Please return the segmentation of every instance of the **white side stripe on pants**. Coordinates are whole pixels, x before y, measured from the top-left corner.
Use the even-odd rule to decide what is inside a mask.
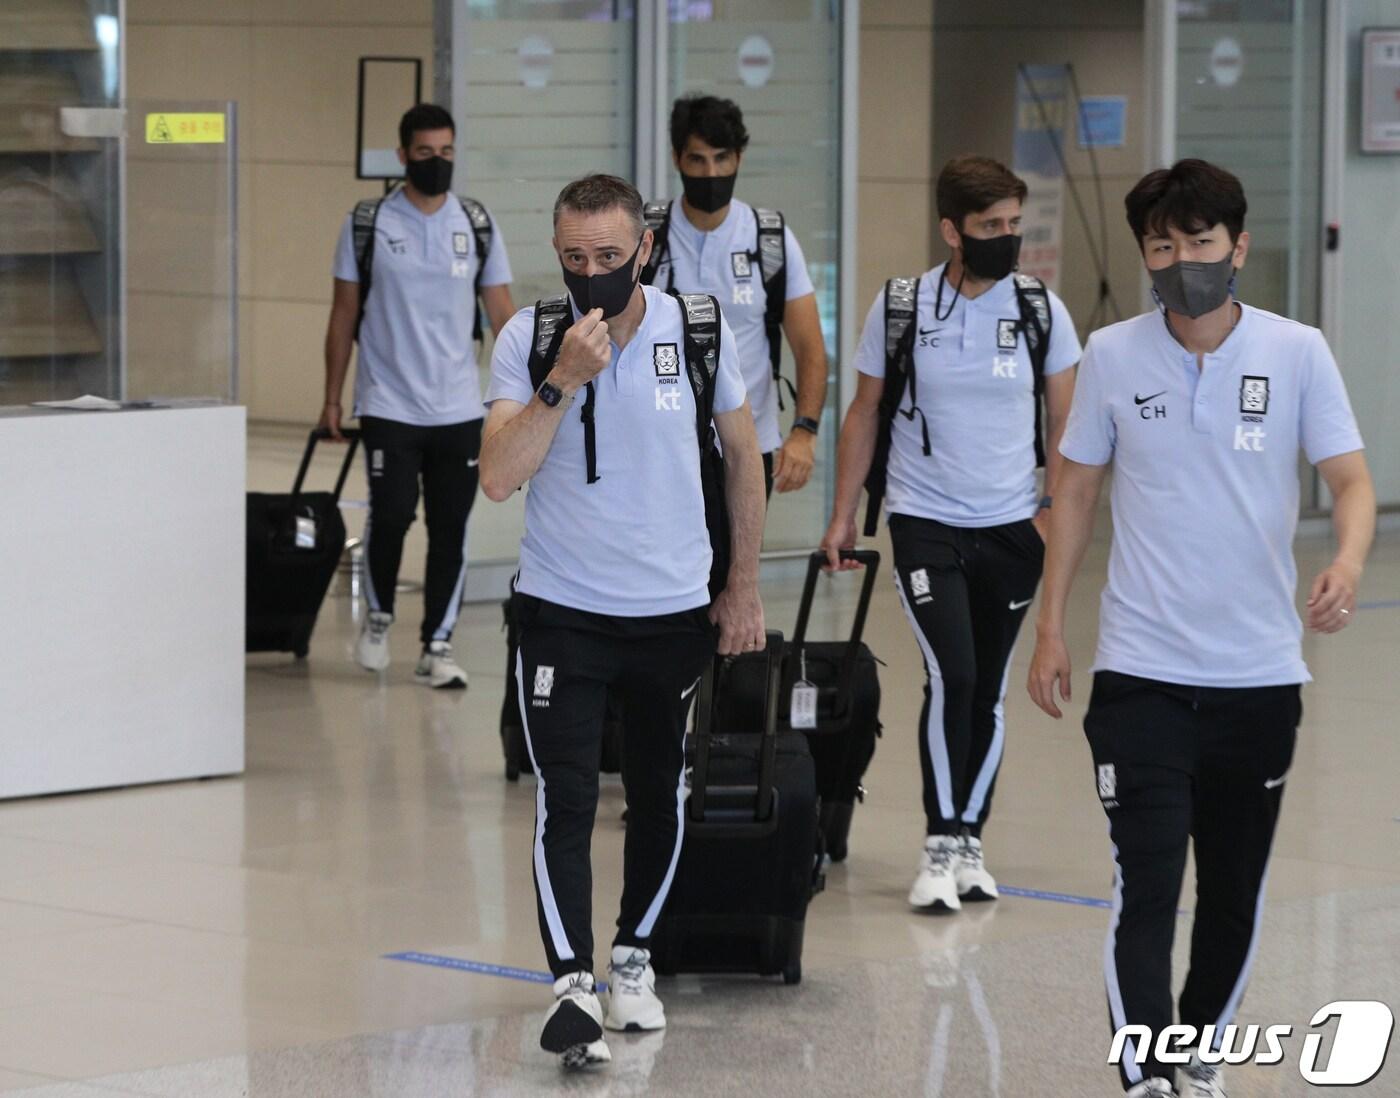
[[[970,794],[968,804],[963,816],[963,822],[974,825],[981,813],[989,788],[999,769],[1004,752],[1005,734],[1005,700],[1008,688],[1011,665],[1014,654],[1014,645],[1008,655],[997,704],[994,711],[994,734],[986,756]]]
[[[450,637],[459,615],[468,562],[468,529],[464,528],[462,548],[462,562],[457,580],[447,605],[444,618],[433,634],[434,641],[445,641]]]
[[[1127,1024],[1115,956],[1116,936],[1122,912],[1123,902],[1123,877],[1117,844],[1112,846],[1115,871],[1112,912],[1104,949],[1104,973],[1111,1018],[1116,1032]],[[1122,1069],[1129,1082],[1135,1084],[1143,1081],[1142,1070],[1138,1063],[1136,1044],[1128,1037],[1125,1046]]]
[[[893,571],[897,592],[924,657],[930,694],[929,707],[925,733],[935,775],[940,813],[944,820],[953,820],[956,815],[952,800],[951,768],[944,729],[945,695],[940,667],[931,647],[924,635],[906,597],[898,570]]]
[[[516,665],[518,700],[527,749],[537,777],[537,813],[533,861],[541,902],[556,955],[561,960],[572,960],[575,955],[565,932],[549,878],[543,843],[543,837],[547,816],[545,780],[534,755],[528,720],[529,704],[524,691],[523,647],[518,647]]]

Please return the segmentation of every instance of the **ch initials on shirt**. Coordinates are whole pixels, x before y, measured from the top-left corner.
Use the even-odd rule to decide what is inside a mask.
[[[1242,425],[1237,425],[1235,429],[1234,442],[1234,450],[1239,451],[1262,452],[1265,435],[1263,427],[1255,426],[1248,429]]]

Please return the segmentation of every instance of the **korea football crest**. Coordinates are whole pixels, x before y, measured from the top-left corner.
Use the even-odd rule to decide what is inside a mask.
[[[751,256],[749,252],[732,252],[731,257],[731,267],[734,279],[750,279],[752,275]]]
[[[456,256],[463,257],[469,255],[469,238],[467,232],[453,232],[453,251]]]
[[[1246,375],[1242,378],[1240,393],[1240,414],[1245,415],[1263,415],[1267,413],[1269,400],[1269,381],[1267,377]]]
[[[674,343],[659,343],[654,345],[654,353],[653,357],[655,373],[658,378],[674,378],[679,376],[679,364],[678,345]]]
[[[999,319],[997,323],[997,346],[999,350],[1008,351],[1016,350],[1018,342],[1019,321],[1012,319]]]

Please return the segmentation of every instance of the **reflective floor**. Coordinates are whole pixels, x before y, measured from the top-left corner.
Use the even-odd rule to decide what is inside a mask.
[[[1110,882],[1106,832],[1079,723],[1089,684],[1081,670],[1068,719],[1057,725],[1033,711],[1022,689],[1029,644],[1018,652],[1008,704],[1008,753],[987,838],[988,863],[1010,893],[999,902],[947,918],[911,914],[904,902],[921,841],[915,725],[922,675],[915,646],[887,579],[880,584],[868,639],[883,661],[885,731],[853,829],[851,854],[810,907],[802,985],[694,976],[661,982],[671,1024],[664,1035],[612,1038],[613,1066],[593,1075],[562,1077],[536,1044],[549,989],[529,977],[543,967],[529,873],[534,786],[505,782],[495,730],[505,655],[497,605],[467,606],[455,640],[473,683],[467,693],[436,694],[412,683],[418,595],[405,595],[393,641],[396,662],[382,683],[350,663],[356,608],[344,593],[327,601],[309,661],[250,656],[246,777],[0,804],[0,1087],[52,1098],[116,1093],[181,1096],[576,1094],[918,1094],[959,1098],[1117,1094],[1116,1074],[1108,1066],[1100,962]],[[1303,1031],[1315,1010],[1334,999],[1400,999],[1400,741],[1393,712],[1400,701],[1400,533],[1378,544],[1354,626],[1336,638],[1309,638],[1305,722],[1275,850],[1262,948],[1241,1021],[1296,1027],[1284,1065],[1234,1069],[1231,1098],[1314,1094],[1295,1069]],[[595,934],[608,941],[620,883],[621,787],[605,781],[595,846]],[[1088,667],[1105,545],[1099,540],[1074,599],[1071,640],[1077,668]],[[833,636],[849,622],[855,584],[830,582],[812,629]],[[764,586],[771,623],[790,630],[799,582],[778,568]],[[1365,1091],[1400,1096],[1400,1052]],[[1305,576],[1328,556],[1325,539],[1299,541]],[[1193,891],[1188,880],[1178,940],[1179,980]],[[388,957],[450,958],[435,965]]]

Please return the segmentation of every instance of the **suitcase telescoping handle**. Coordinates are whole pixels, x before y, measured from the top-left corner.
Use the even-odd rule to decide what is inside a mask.
[[[879,552],[874,550],[844,549],[840,551],[840,559],[855,561],[863,565],[863,583],[846,654],[847,662],[853,661],[859,648],[872,597],[881,558]],[[820,550],[811,554],[792,642],[793,647],[799,647],[804,643],[814,600],[817,580],[822,568],[828,564],[826,554]]]
[[[760,824],[771,820],[774,809],[774,786],[776,766],[779,686],[784,638],[780,632],[767,631],[764,654],[766,690],[763,733],[760,746],[758,772],[753,790],[754,802],[752,821]],[[688,818],[695,823],[706,824],[705,804],[709,793],[709,767],[717,694],[730,661],[730,657],[716,657],[702,676],[697,692],[695,734],[695,752],[688,803]]]
[[[318,427],[312,430],[296,476],[292,491],[293,498],[299,497],[318,441],[328,439],[332,436],[327,428]],[[358,429],[342,428],[341,435],[348,440],[347,450],[334,489],[334,498],[338,501],[349,474],[362,432]]]

